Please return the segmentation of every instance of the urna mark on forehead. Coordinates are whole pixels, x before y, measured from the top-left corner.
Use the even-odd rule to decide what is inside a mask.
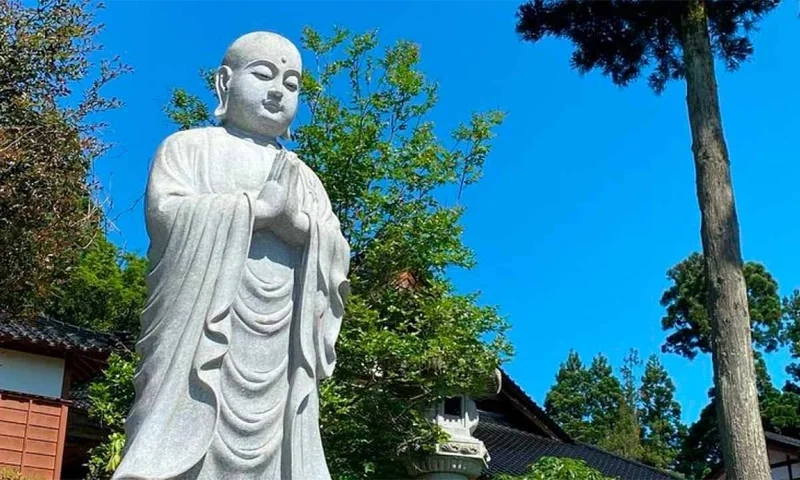
[[[281,35],[270,32],[253,32],[241,36],[230,45],[226,51],[222,64],[234,70],[244,67],[255,61],[268,60],[278,65],[286,66],[300,71],[302,64],[300,53],[293,43]]]

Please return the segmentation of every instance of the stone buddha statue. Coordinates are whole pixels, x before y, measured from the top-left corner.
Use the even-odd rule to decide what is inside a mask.
[[[152,164],[146,194],[146,224],[150,239],[147,305],[141,317],[142,329],[136,348],[141,357],[134,380],[137,398],[126,422],[127,443],[114,479],[222,479],[305,480],[330,479],[319,434],[318,382],[332,373],[336,359],[334,347],[339,332],[348,288],[349,248],[320,179],[282,143],[297,111],[302,59],[293,43],[275,33],[257,32],[242,36],[229,47],[216,75],[219,127],[193,129],[171,135],[159,147]]]

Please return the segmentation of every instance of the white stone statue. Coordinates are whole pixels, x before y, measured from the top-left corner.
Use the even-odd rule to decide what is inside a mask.
[[[152,165],[146,195],[146,221],[151,243],[148,254],[151,268],[148,278],[149,300],[142,316],[142,332],[136,348],[141,357],[135,378],[136,399],[126,424],[127,443],[114,479],[204,479],[321,480],[330,479],[319,434],[318,381],[331,375],[335,362],[334,346],[340,329],[348,287],[349,249],[319,178],[278,140],[286,137],[297,109],[301,67],[301,55],[291,42],[275,33],[254,32],[237,39],[227,51],[216,76],[217,115],[223,126],[188,130],[170,136],[160,145]]]

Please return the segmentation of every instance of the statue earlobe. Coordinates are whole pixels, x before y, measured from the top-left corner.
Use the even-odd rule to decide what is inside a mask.
[[[213,114],[221,121],[224,120],[227,108],[228,98],[228,84],[232,76],[232,70],[230,67],[223,65],[217,71],[215,75],[215,88],[218,100],[218,105]]]

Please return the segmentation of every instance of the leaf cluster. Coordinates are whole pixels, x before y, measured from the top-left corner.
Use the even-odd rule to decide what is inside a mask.
[[[135,339],[139,331],[139,316],[145,304],[147,296],[147,288],[145,279],[149,264],[146,259],[130,252],[123,252],[103,235],[98,235],[89,247],[82,252],[80,259],[66,280],[55,288],[53,301],[45,312],[54,318],[69,319],[70,323],[98,331],[122,334],[129,339]]]
[[[91,115],[120,106],[118,99],[102,97],[100,89],[128,69],[116,59],[103,60],[99,66],[91,63],[89,58],[101,48],[94,40],[101,27],[94,22],[95,8],[86,0],[51,0],[32,6],[17,0],[1,0],[0,5],[0,108],[0,303],[6,311],[16,315],[36,315],[47,305],[56,286],[67,277],[79,254],[94,239],[103,218],[102,209],[97,197],[98,185],[91,180],[91,164],[108,147],[98,135],[104,125],[90,120]],[[80,85],[87,85],[82,92],[73,92]]]
[[[114,353],[110,356],[106,369],[102,372],[102,377],[93,382],[89,387],[89,397],[91,404],[89,416],[100,423],[103,428],[110,432],[108,437],[104,442],[89,451],[89,480],[97,480],[110,478],[122,459],[122,450],[125,444],[124,423],[135,396],[133,381],[137,359],[135,354],[127,352],[123,354]]]
[[[479,179],[495,126],[503,119],[499,111],[476,115],[452,132],[450,147],[439,141],[429,117],[436,102],[436,85],[427,81],[419,69],[419,47],[403,40],[380,51],[375,32],[355,35],[340,29],[327,38],[310,29],[304,30],[303,45],[314,57],[313,67],[303,74],[301,92],[310,119],[297,129],[298,155],[320,176],[354,254],[351,264],[352,293],[337,347],[339,361],[334,378],[322,386],[323,438],[333,472],[341,478],[385,478],[402,473],[402,462],[410,455],[430,450],[442,434],[429,422],[428,409],[433,401],[455,395],[482,392],[491,373],[511,350],[504,337],[506,325],[494,308],[479,306],[476,294],[458,294],[445,276],[447,268],[473,266],[473,255],[461,240],[463,208],[457,203],[465,188]]]
[[[504,475],[499,475],[498,480],[615,480],[616,477],[609,477],[604,475],[581,460],[569,458],[551,457],[543,457],[529,467],[530,471],[520,476]]]
[[[588,0],[530,0],[520,6],[517,13],[517,31],[525,41],[536,42],[549,35],[570,40],[575,47],[571,59],[572,67],[584,74],[596,68],[618,85],[626,86],[641,76],[646,74],[650,87],[659,94],[670,80],[684,78],[684,67],[682,47],[684,17],[699,12],[691,9],[692,2],[668,2],[657,0],[615,0],[599,2]],[[708,25],[713,53],[732,71],[753,54],[753,46],[750,37],[759,20],[779,4],[779,0],[704,0],[699,13],[705,16]]]

